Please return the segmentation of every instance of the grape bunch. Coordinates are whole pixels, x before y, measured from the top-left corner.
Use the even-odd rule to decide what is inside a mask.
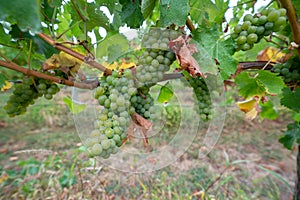
[[[208,121],[213,117],[211,116],[212,104],[209,90],[205,81],[202,77],[198,77],[194,78],[192,77],[188,79],[188,80],[194,91],[194,98],[196,102],[195,104],[195,108],[194,108],[199,115],[201,120],[206,121]]]
[[[293,57],[295,58],[292,58],[283,63],[276,63],[273,67],[273,72],[278,73],[283,79],[286,83],[300,80],[300,71],[299,67],[300,63],[300,59],[297,57]]]
[[[249,50],[265,36],[269,35],[273,32],[277,32],[281,30],[285,25],[287,20],[286,15],[286,10],[283,8],[277,9],[277,10],[273,8],[269,8],[262,11],[262,13],[254,15],[249,14],[245,15],[243,19],[243,23],[235,26],[233,31],[234,31],[231,37],[236,40],[238,47],[237,49],[245,51]]]
[[[146,94],[140,93],[139,93],[134,96],[132,96],[130,100],[132,105],[135,109],[136,112],[145,118],[148,119],[154,120],[154,119],[158,118],[159,113],[157,112],[160,111],[156,109],[154,105],[154,100],[152,96],[147,92]]]
[[[145,48],[143,53],[138,61],[138,65],[136,68],[136,77],[138,81],[138,85],[139,87],[152,84],[162,80],[165,72],[169,71],[171,65],[176,58],[174,53],[169,50],[169,42],[179,36],[178,32],[174,30],[164,29],[165,30],[157,29],[151,29],[144,37],[142,43],[143,47]]]
[[[50,81],[42,79],[35,77],[36,78],[30,77],[24,77],[24,78],[21,84],[16,85],[13,92],[4,108],[9,116],[12,117],[19,115],[25,114],[26,110],[29,105],[33,105],[38,97],[44,96],[44,98],[49,100],[52,99],[55,94],[60,91],[59,87],[54,83]]]
[[[134,107],[131,106],[130,100],[132,96],[136,95],[137,91],[134,86],[133,77],[130,69],[126,69],[120,78],[118,73],[114,71],[112,75],[105,77],[104,75],[101,79],[101,85],[95,89],[94,97],[97,99],[99,104],[105,108],[99,112],[97,119],[95,122],[95,129],[91,133],[89,138],[87,138],[85,142],[90,156],[100,156],[103,158],[108,158],[112,154],[118,153],[118,148],[122,145],[122,141],[127,138],[126,132],[131,120],[131,116],[135,111]]]

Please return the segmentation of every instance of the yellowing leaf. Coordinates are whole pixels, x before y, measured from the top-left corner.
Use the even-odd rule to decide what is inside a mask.
[[[236,103],[240,110],[244,112],[246,115],[246,119],[252,120],[257,116],[258,112],[258,103],[260,99],[258,96],[254,96],[256,97],[253,97],[243,101],[240,101]]]
[[[58,54],[54,54],[43,63],[43,70],[47,70],[59,68],[73,68],[73,70],[71,70],[75,73],[77,72],[80,66],[83,62],[80,60],[62,51]]]
[[[116,70],[118,66],[118,64],[119,63],[115,62],[111,64],[110,64],[107,62],[103,62],[102,65],[107,68],[111,70]]]
[[[267,47],[267,48],[260,52],[259,53],[257,57],[257,60],[260,61],[267,61],[271,60],[271,62],[275,62],[280,61],[287,55],[284,53],[280,52],[280,50],[274,47]]]
[[[129,68],[137,66],[136,65],[136,64],[132,62],[122,62],[119,68],[120,69],[125,69]]]
[[[12,87],[12,83],[11,83],[7,81],[5,81],[5,85],[1,88],[1,92],[4,92]]]

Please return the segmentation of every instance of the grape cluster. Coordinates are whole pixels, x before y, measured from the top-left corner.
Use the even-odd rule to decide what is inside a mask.
[[[273,72],[278,73],[283,79],[286,83],[300,80],[300,71],[299,67],[300,63],[300,59],[297,57],[296,57],[289,59],[287,62],[283,63],[278,63],[273,66]]]
[[[169,50],[169,42],[179,36],[178,32],[174,30],[164,29],[165,30],[157,29],[151,29],[144,37],[142,43],[143,47],[145,47],[144,51],[138,61],[138,65],[136,68],[136,77],[138,81],[138,85],[139,87],[152,84],[157,82],[163,79],[164,73],[169,70],[171,65],[175,59],[175,54]]]
[[[99,112],[97,119],[95,122],[95,129],[91,132],[91,137],[87,138],[85,142],[88,148],[88,152],[90,153],[90,156],[100,156],[103,158],[108,158],[112,154],[117,153],[118,149],[122,144],[122,141],[127,138],[126,132],[131,120],[131,115],[136,111],[131,105],[130,100],[132,96],[136,95],[137,90],[134,86],[131,70],[127,69],[124,72],[122,77],[119,77],[119,73],[115,72],[110,76],[105,77],[104,75],[101,79],[101,85],[95,89],[94,97],[97,99],[99,104],[105,108]]]
[[[277,32],[281,30],[285,25],[287,20],[286,15],[286,11],[283,7],[277,10],[273,8],[269,8],[262,11],[262,13],[258,15],[254,15],[248,14],[244,16],[242,24],[239,24],[234,27],[234,33],[230,36],[236,40],[238,46],[238,50],[244,50],[242,51],[250,50],[254,44],[259,42],[264,36],[268,36],[273,32]]]
[[[138,93],[130,99],[132,105],[135,109],[136,112],[142,116],[147,119],[152,119],[152,120],[158,117],[157,114],[154,104],[154,100],[150,94],[148,93],[144,94],[142,93]]]
[[[42,79],[30,77],[24,77],[24,78],[21,84],[16,85],[13,92],[4,108],[9,116],[12,117],[19,115],[25,114],[26,110],[29,105],[33,105],[35,101],[38,97],[44,96],[44,98],[49,100],[53,98],[53,95],[57,93],[60,90],[58,86],[50,81]]]
[[[206,83],[204,79],[200,77],[197,77],[195,78],[192,77],[188,80],[194,91],[194,98],[196,102],[195,105],[195,109],[198,114],[199,114],[201,120],[205,121],[209,121],[212,118],[211,113],[212,108],[212,104],[210,96],[210,93]]]

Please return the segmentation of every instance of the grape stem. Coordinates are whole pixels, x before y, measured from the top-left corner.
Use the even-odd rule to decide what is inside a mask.
[[[195,28],[191,20],[188,18],[186,21],[186,25],[189,29],[190,31],[194,31],[195,29]]]
[[[61,84],[69,86],[73,86],[78,88],[87,89],[92,89],[96,88],[99,84],[98,80],[96,80],[89,82],[86,83],[80,82],[81,83],[75,82],[58,77],[53,76],[42,73],[37,71],[31,70],[29,68],[25,68],[18,65],[12,62],[11,62],[0,60],[0,66],[2,66],[9,69],[20,72],[26,75],[33,76],[44,79],[48,80]]]
[[[288,20],[289,20],[293,35],[295,43],[300,44],[300,23],[298,21],[295,9],[293,5],[291,0],[279,0],[283,8],[285,8],[287,10],[287,14]],[[300,57],[300,48],[296,48],[299,55]]]
[[[90,66],[94,68],[98,69],[104,72],[104,74],[109,75],[111,75],[112,71],[109,69],[98,63],[90,56],[86,56],[75,51],[67,47],[62,44],[56,42],[54,39],[47,35],[43,33],[38,33],[37,35],[42,39],[51,45],[55,48],[64,52],[84,62]]]

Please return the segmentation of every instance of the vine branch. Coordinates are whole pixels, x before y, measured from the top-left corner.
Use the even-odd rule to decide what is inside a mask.
[[[33,76],[44,79],[48,80],[61,84],[69,86],[73,86],[78,88],[87,89],[93,89],[97,87],[99,83],[98,80],[87,83],[83,83],[81,82],[79,83],[64,79],[64,78],[57,77],[45,74],[37,71],[31,70],[27,68],[22,67],[12,62],[11,62],[0,60],[0,66],[2,66],[9,69],[20,72],[27,75]]]
[[[295,41],[299,46],[300,42],[300,23],[298,21],[295,9],[293,5],[291,0],[279,0],[283,8],[285,8],[287,10],[287,14],[288,20],[289,20],[293,35],[294,39],[294,43]],[[300,57],[300,48],[298,46],[297,50]]]
[[[104,72],[105,74],[109,75],[113,72],[111,70],[106,68],[102,65],[98,63],[89,56],[85,56],[67,47],[62,44],[56,42],[54,39],[47,35],[43,33],[38,33],[37,35],[42,39],[51,45],[55,48],[59,50],[63,51],[68,54],[80,60],[94,68],[98,69]]]

